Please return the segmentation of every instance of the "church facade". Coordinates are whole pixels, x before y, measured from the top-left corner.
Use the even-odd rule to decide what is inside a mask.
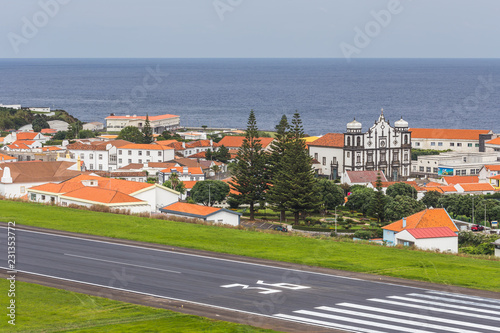
[[[350,171],[365,171],[378,170],[382,171],[388,180],[397,181],[402,180],[410,176],[411,166],[411,133],[408,127],[408,123],[402,119],[395,122],[394,127],[386,120],[382,110],[381,114],[373,126],[369,128],[367,132],[362,133],[362,124],[355,120],[347,124],[347,130],[344,134],[343,163],[343,172]]]

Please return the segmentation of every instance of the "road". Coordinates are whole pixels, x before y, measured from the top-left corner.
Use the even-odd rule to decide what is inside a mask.
[[[198,255],[151,249],[72,237],[22,230],[16,231],[16,270],[25,272],[111,288],[130,291],[147,295],[194,303],[235,312],[235,316],[262,316],[309,325],[312,330],[319,327],[354,332],[380,333],[385,332],[497,332],[500,325],[500,300],[364,280],[320,273],[296,270]],[[0,228],[0,254],[1,266],[5,269],[7,257],[6,228]]]

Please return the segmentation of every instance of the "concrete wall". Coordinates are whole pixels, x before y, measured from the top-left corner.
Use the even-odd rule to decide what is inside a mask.
[[[226,211],[220,211],[212,215],[207,218],[207,221],[215,223],[220,223],[234,226],[238,226],[240,223],[240,217],[239,215],[230,213]]]

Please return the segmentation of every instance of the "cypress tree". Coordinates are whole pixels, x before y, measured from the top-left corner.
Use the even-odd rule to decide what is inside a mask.
[[[267,155],[263,149],[258,136],[258,130],[255,117],[253,110],[251,110],[247,126],[246,134],[241,147],[238,151],[234,167],[232,170],[233,176],[230,184],[239,194],[231,194],[231,198],[242,204],[249,204],[250,208],[250,220],[254,220],[255,204],[264,202],[264,196],[268,186],[266,163]]]
[[[143,136],[143,143],[148,144],[152,143],[153,142],[153,138],[152,127],[151,129],[149,118],[147,113],[146,117],[145,124],[142,130]]]

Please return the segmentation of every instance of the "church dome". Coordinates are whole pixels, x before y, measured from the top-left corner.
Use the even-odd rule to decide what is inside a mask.
[[[403,120],[402,116],[401,119],[395,122],[395,127],[398,128],[408,128],[408,124],[409,125],[407,121]]]
[[[363,125],[354,118],[354,120],[353,121],[348,123],[347,125],[347,129],[350,130],[361,130]]]

